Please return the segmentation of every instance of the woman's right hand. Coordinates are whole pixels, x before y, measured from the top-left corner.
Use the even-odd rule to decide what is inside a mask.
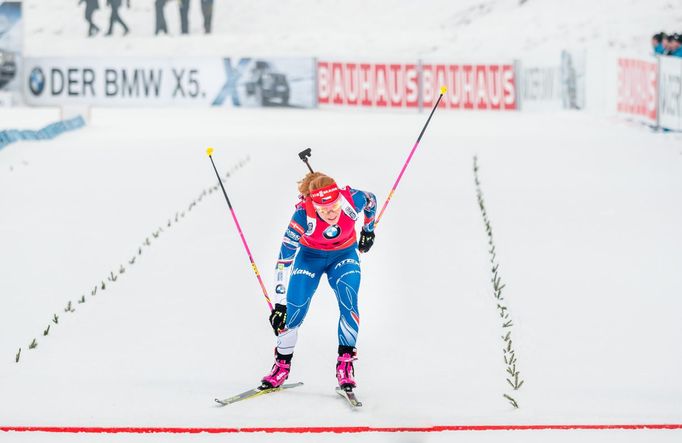
[[[275,304],[275,308],[271,312],[269,317],[269,321],[274,331],[275,335],[279,335],[279,332],[285,329],[287,313],[287,306],[280,304]]]

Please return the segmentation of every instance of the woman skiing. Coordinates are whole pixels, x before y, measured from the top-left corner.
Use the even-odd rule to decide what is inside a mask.
[[[338,356],[336,366],[336,376],[340,387],[350,391],[357,385],[354,377],[353,362],[356,358],[356,343],[359,326],[358,293],[361,277],[361,271],[357,251],[368,252],[374,243],[374,217],[376,209],[376,199],[374,194],[350,188],[339,188],[333,179],[321,172],[310,172],[298,184],[300,199],[283,238],[276,269],[276,304],[268,319],[278,337],[275,352],[275,362],[270,373],[262,378],[263,388],[280,387],[288,377],[298,331],[307,313],[313,295],[324,272],[337,298],[340,314],[338,326]],[[359,213],[364,212],[364,221],[359,240],[356,239],[355,223],[360,218]]]

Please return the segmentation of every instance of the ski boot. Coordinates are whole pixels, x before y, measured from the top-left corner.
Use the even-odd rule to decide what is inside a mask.
[[[287,379],[290,373],[291,361],[293,354],[285,355],[279,353],[275,348],[275,362],[270,373],[264,377],[262,379],[261,389],[267,389],[280,387]]]
[[[356,382],[354,378],[354,372],[353,361],[356,360],[356,349],[350,346],[339,346],[336,370],[336,376],[340,387],[346,391],[352,391],[352,389],[356,387]]]

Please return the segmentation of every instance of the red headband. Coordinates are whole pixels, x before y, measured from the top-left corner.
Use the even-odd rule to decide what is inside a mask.
[[[339,191],[336,182],[329,185],[315,190],[310,193],[310,196],[313,202],[319,205],[324,205],[332,203],[337,200],[339,196]]]

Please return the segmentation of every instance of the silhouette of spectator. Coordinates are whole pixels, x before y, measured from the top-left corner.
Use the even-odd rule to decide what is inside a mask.
[[[119,9],[122,5],[122,0],[107,0],[107,4],[111,7],[111,11],[109,27],[108,32],[105,34],[108,36],[112,35],[114,23],[118,22],[123,26],[124,30],[124,35],[129,34],[129,29],[125,23],[121,18],[118,12]],[[127,0],[127,7],[130,8],[130,0]]]
[[[155,31],[155,35],[157,35],[161,32],[168,34],[167,26],[165,18],[164,9],[167,0],[155,0],[156,22]]]
[[[88,37],[91,37],[95,35],[99,32],[99,27],[96,26],[93,21],[93,14],[99,7],[99,0],[80,0],[78,4],[85,3],[85,19],[89,24]]]
[[[682,34],[674,34],[669,40],[669,48],[668,55],[678,57],[682,57]]]
[[[181,26],[181,34],[189,34],[189,20],[188,16],[189,12],[189,0],[179,0],[179,7]]]
[[[213,10],[213,6],[214,0],[201,0],[201,4],[203,19],[204,32],[207,34],[211,33],[212,16]]]
[[[672,35],[668,35],[664,34],[662,37],[662,42],[663,50],[662,54],[664,54],[664,55],[668,53],[670,44],[670,40],[674,37]]]
[[[667,38],[666,34],[663,31],[652,36],[652,38],[651,42],[654,53],[655,54],[664,54],[665,50],[664,41],[663,43],[664,38]]]

